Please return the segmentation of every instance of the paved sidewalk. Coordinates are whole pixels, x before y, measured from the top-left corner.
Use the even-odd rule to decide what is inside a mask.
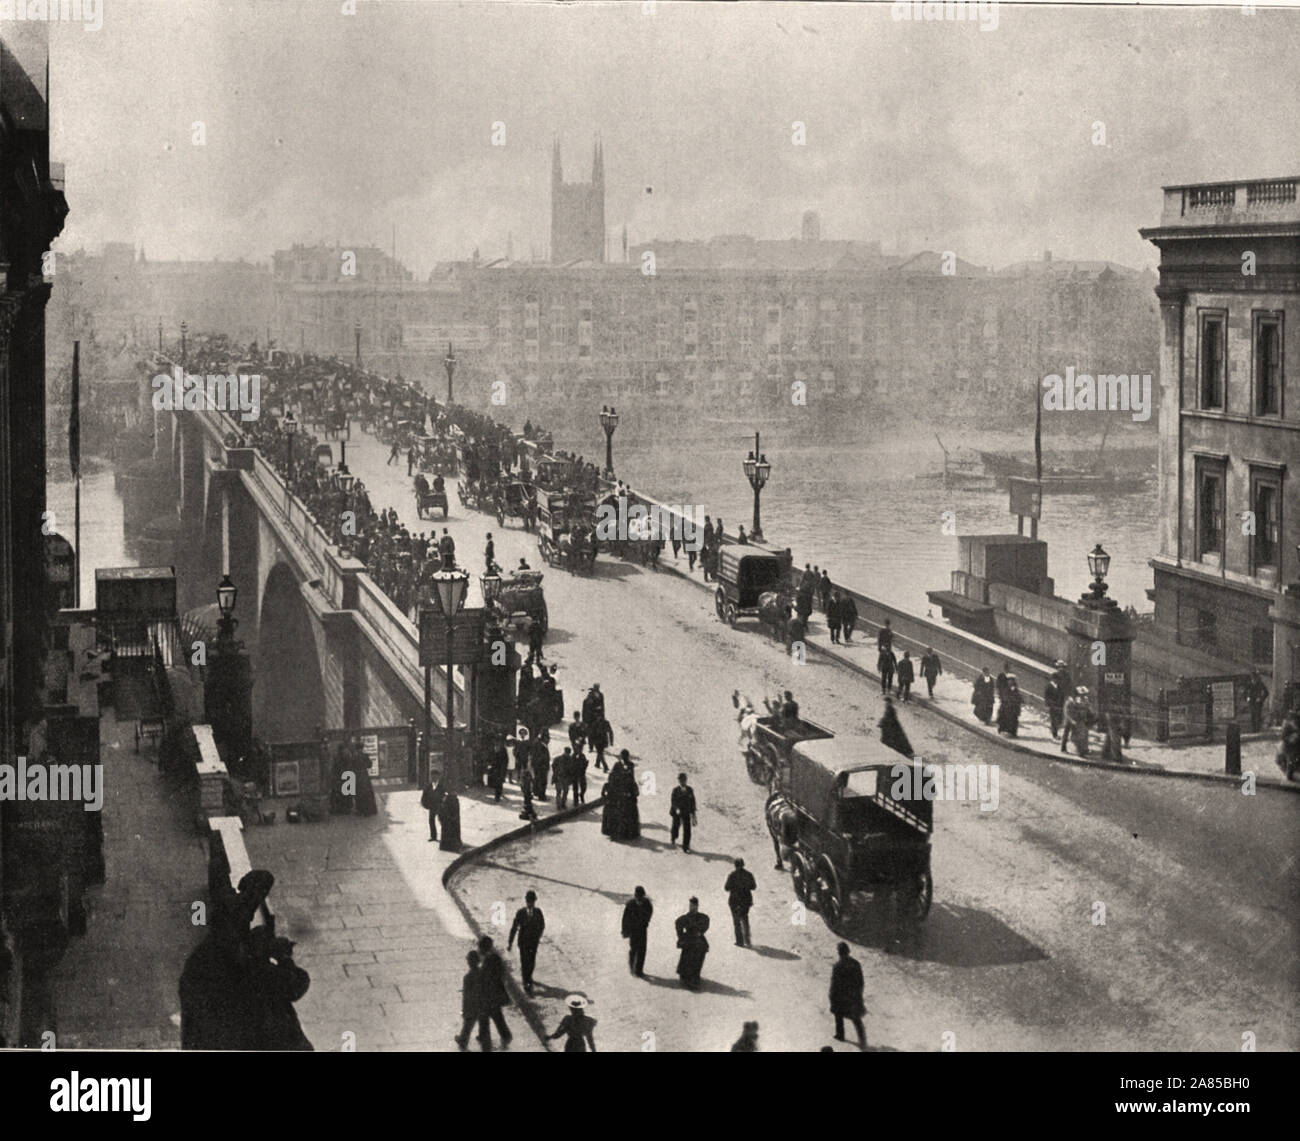
[[[1081,759],[1071,744],[1069,754],[1061,754],[1059,738],[1053,740],[1046,714],[1027,702],[1022,712],[1017,738],[1000,735],[994,727],[986,727],[975,718],[970,703],[970,681],[946,673],[939,677],[934,698],[925,697],[925,681],[918,676],[912,688],[912,707],[936,712],[971,732],[1046,758],[1110,766],[1101,756],[1102,734],[1092,731],[1089,756]],[[1125,749],[1124,769],[1180,776],[1225,776],[1223,741],[1200,744],[1163,744],[1135,737]],[[862,621],[851,643],[831,644],[822,614],[814,610],[805,642],[809,650],[867,677],[879,687],[879,675],[875,670],[877,625]],[[1278,747],[1278,732],[1243,735],[1241,761],[1242,773],[1255,772],[1257,784],[1295,789],[1299,786],[1283,777],[1273,761]],[[684,555],[676,564],[668,550],[659,565],[711,593],[716,585],[704,582],[698,562],[695,572],[689,572]],[[991,672],[1000,662],[989,661]],[[912,656],[919,666],[919,652]]]
[[[312,975],[311,989],[296,1005],[303,1028],[317,1050],[341,1050],[349,1033],[355,1050],[455,1050],[453,1038],[460,1028],[460,990],[466,955],[476,940],[455,900],[442,885],[442,874],[458,855],[428,841],[427,812],[419,805],[420,791],[407,789],[379,794],[380,810],[375,817],[332,817],[318,824],[251,826],[243,835],[253,865],[270,869],[277,877],[271,900],[277,914],[277,931],[299,942],[294,957]],[[516,786],[507,783],[501,804],[494,803],[489,789],[471,788],[460,794],[463,852],[526,824],[519,818],[522,800]],[[544,1050],[517,1009],[505,1014],[514,1036],[511,1050]],[[553,791],[548,801],[535,804],[542,821],[555,812]],[[588,800],[598,800],[604,774],[589,779]],[[510,916],[522,901],[502,900],[495,914]],[[502,927],[496,939],[503,950],[508,927]]]
[[[207,898],[207,849],[190,810],[190,795],[158,772],[155,746],[145,745],[135,754],[134,721],[119,722],[113,709],[105,709],[100,724],[101,760],[105,767],[104,838],[106,883],[87,892],[87,934],[73,939],[51,979],[57,1048],[179,1049],[179,978],[186,958],[203,934],[191,924],[191,904]]]

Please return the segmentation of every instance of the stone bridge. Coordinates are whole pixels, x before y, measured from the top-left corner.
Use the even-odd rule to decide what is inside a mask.
[[[263,455],[254,449],[226,447],[225,438],[240,425],[220,411],[190,410],[159,414],[160,445],[169,447],[184,557],[199,573],[190,575],[201,592],[182,591],[190,606],[212,601],[219,576],[228,574],[239,589],[237,636],[247,644],[254,670],[253,711],[255,733],[265,741],[306,740],[318,730],[424,722],[424,674],[418,663],[418,630],[373,581],[362,562],[341,553]],[[454,671],[456,722],[464,724],[470,703],[465,673],[458,667]],[[446,676],[442,666],[433,670],[434,719],[445,726]],[[477,581],[471,578],[469,606],[482,605]]]

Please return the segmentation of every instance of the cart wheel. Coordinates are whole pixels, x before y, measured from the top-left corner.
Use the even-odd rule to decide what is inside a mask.
[[[807,864],[802,855],[796,852],[791,859],[792,880],[797,899],[806,904],[815,905],[810,874]]]
[[[829,929],[836,932],[842,920],[844,909],[844,899],[836,872],[828,860],[824,857],[818,862],[815,882],[818,907]]]
[[[724,620],[725,593],[720,586],[715,592],[715,608],[717,616],[720,620]]]
[[[746,750],[745,761],[748,774],[753,783],[761,785],[768,783],[766,767],[752,750]]]
[[[734,627],[737,620],[737,609],[735,604],[729,602],[725,605],[724,612],[724,619],[729,626]]]

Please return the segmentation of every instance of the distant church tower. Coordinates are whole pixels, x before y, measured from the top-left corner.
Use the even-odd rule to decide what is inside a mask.
[[[605,188],[602,145],[598,139],[594,147],[591,183],[565,184],[563,180],[560,145],[557,137],[553,147],[552,178],[551,263],[562,263],[576,260],[605,261],[606,245],[605,220]]]

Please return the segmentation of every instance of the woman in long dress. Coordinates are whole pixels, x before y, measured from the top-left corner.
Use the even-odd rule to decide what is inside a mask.
[[[700,912],[698,898],[691,897],[688,912],[677,919],[675,925],[678,946],[680,953],[677,972],[683,984],[690,989],[698,989],[700,985],[702,968],[709,946],[705,933],[709,928],[710,920],[707,914]]]

